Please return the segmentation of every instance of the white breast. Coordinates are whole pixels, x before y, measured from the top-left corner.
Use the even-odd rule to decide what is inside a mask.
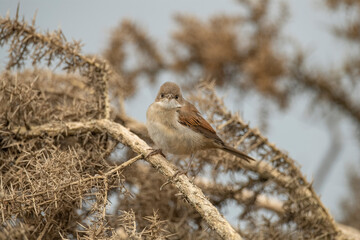
[[[162,149],[163,151],[178,155],[187,155],[191,154],[196,151],[202,147],[203,139],[204,137],[200,134],[183,125],[178,122],[178,114],[175,109],[166,109],[162,107],[160,103],[155,102],[149,106],[147,113],[147,128],[150,136],[158,148]]]

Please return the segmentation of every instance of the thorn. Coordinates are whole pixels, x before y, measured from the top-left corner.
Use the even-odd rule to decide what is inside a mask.
[[[20,2],[19,2],[17,6],[16,15],[15,19],[17,22],[19,14]]]
[[[35,23],[37,14],[38,13],[38,9],[36,9],[32,20],[32,26],[35,27]]]

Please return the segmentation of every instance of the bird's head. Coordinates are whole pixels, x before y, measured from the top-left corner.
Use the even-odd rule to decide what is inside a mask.
[[[179,108],[183,105],[184,101],[180,88],[176,83],[170,82],[166,82],[161,86],[159,91],[155,100],[155,102],[159,103],[161,106],[167,109],[174,109]]]

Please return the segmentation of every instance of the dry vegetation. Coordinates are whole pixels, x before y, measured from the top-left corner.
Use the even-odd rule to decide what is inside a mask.
[[[338,115],[352,119],[356,126],[360,125],[360,108],[354,92],[358,85],[360,59],[356,56],[344,65],[344,71],[333,74],[326,69],[314,71],[306,66],[306,58],[301,51],[291,57],[281,52],[280,44],[291,44],[280,34],[287,15],[286,7],[280,6],[276,20],[268,14],[270,1],[244,1],[239,1],[247,13],[234,16],[220,15],[203,22],[193,16],[181,15],[175,17],[178,27],[172,36],[172,43],[167,53],[159,49],[148,34],[129,20],[123,21],[114,31],[103,60],[82,54],[79,43],[67,41],[61,31],[42,33],[35,28],[35,19],[31,25],[16,18],[0,17],[0,45],[10,47],[7,69],[3,70],[0,77],[0,204],[1,224],[0,239],[268,239],[360,239],[360,221],[358,176],[353,174],[351,180],[353,192],[352,201],[344,201],[345,226],[335,222],[294,160],[268,140],[258,129],[251,128],[239,115],[230,112],[215,92],[216,87],[233,86],[244,94],[256,92],[284,109],[289,108],[289,102],[294,96],[311,92],[316,110],[329,109]],[[202,111],[225,140],[259,160],[254,163],[240,162],[232,156],[220,151],[199,152],[187,176],[175,173],[187,163],[181,158],[166,159],[159,155],[146,157],[150,150],[151,141],[148,137],[144,124],[126,115],[123,103],[136,92],[138,79],[145,78],[154,83],[161,72],[169,72],[186,80],[184,88],[197,85],[197,92],[193,92],[191,99]],[[335,30],[341,36],[359,45],[359,31],[350,32],[357,27],[354,23],[345,30]],[[62,74],[39,68],[45,64],[64,69]],[[226,220],[219,212],[224,213],[230,210],[238,222]],[[333,9],[342,5],[341,1],[327,1]],[[129,68],[126,62],[135,56],[136,65]],[[24,70],[24,64],[30,59],[33,69]],[[356,1],[343,1],[350,5],[357,5]],[[127,51],[132,44],[136,52]],[[202,77],[215,80],[198,81]]]

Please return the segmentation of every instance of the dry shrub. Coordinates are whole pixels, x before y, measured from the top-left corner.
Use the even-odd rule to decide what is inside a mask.
[[[276,100],[282,107],[288,102],[288,94],[282,86],[283,79],[288,73],[286,58],[274,50],[279,36],[279,24],[284,20],[281,16],[277,22],[268,22],[268,11],[270,1],[260,2],[241,1],[248,10],[249,15],[241,17],[214,17],[208,24],[191,17],[179,16],[177,20],[181,29],[174,34],[174,39],[178,44],[171,49],[172,61],[165,61],[150,38],[140,29],[126,20],[114,34],[105,55],[110,63],[80,53],[79,43],[68,43],[60,32],[40,34],[35,29],[34,24],[29,25],[17,19],[0,18],[0,45],[10,44],[10,54],[8,70],[2,73],[0,89],[0,136],[0,185],[1,228],[0,239],[61,239],[222,239],[210,225],[206,215],[197,211],[188,195],[179,192],[178,183],[187,177],[176,175],[168,179],[159,174],[160,170],[151,168],[149,161],[133,163],[145,156],[141,154],[135,157],[131,149],[124,147],[125,140],[97,126],[81,130],[67,129],[69,121],[78,124],[95,123],[97,119],[121,123],[135,133],[148,140],[144,125],[127,116],[122,108],[123,100],[136,92],[136,81],[144,75],[153,81],[161,71],[171,71],[185,77],[192,73],[194,66],[201,66],[198,76],[205,74],[216,76],[216,82],[205,81],[198,92],[190,98],[204,112],[226,141],[256,157],[258,161],[254,163],[244,163],[226,153],[214,150],[198,153],[188,175],[204,190],[213,205],[223,212],[232,205],[230,210],[238,221],[233,224],[239,236],[250,239],[326,239],[345,238],[309,183],[300,171],[295,161],[269,141],[256,129],[250,128],[240,117],[229,112],[214,91],[215,85],[232,84],[245,89],[254,89]],[[68,72],[57,74],[42,70],[30,70],[14,73],[13,68],[21,68],[30,56],[34,65],[44,62],[61,66]],[[126,66],[127,57],[125,47],[130,41],[144,58],[131,69]],[[248,41],[241,41],[236,29],[246,23],[255,26]],[[186,159],[168,157],[180,167],[186,165]]]
[[[112,176],[106,180],[95,176],[107,171],[112,166],[106,160],[117,144],[105,134],[94,134],[90,132],[80,133],[76,136],[69,136],[65,134],[59,134],[54,138],[48,136],[45,131],[41,137],[21,137],[10,131],[20,127],[29,128],[46,123],[71,121],[78,120],[83,121],[91,119],[98,114],[97,105],[90,93],[79,77],[69,76],[67,78],[46,72],[26,72],[16,75],[6,73],[1,76],[1,109],[2,113],[1,122],[2,129],[0,157],[1,161],[2,217],[4,226],[16,226],[26,225],[25,229],[29,228],[30,236],[40,236],[45,234],[49,238],[59,238],[59,233],[66,237],[69,233],[75,236],[80,223],[94,215],[102,215],[102,211],[107,203],[107,192],[111,189],[121,189],[123,184],[121,176]],[[54,92],[54,82],[58,86]]]
[[[27,239],[57,239],[61,237],[72,238],[109,236],[105,210],[108,203],[108,193],[111,189],[124,192],[123,178],[119,172],[109,172],[114,165],[107,160],[118,144],[105,133],[80,132],[74,136],[62,132],[53,137],[44,132],[38,137],[19,136],[18,130],[22,128],[29,130],[38,125],[74,121],[85,121],[109,116],[107,85],[109,74],[106,64],[99,60],[79,54],[79,42],[68,43],[61,32],[39,34],[33,25],[29,25],[16,19],[12,20],[8,17],[0,19],[1,30],[0,37],[0,44],[10,43],[10,55],[8,69],[15,67],[21,68],[30,56],[34,65],[45,60],[48,65],[56,63],[69,72],[77,72],[77,74],[56,74],[43,70],[26,71],[16,74],[8,71],[2,73],[0,90],[1,112],[0,122],[1,128],[1,210],[3,239],[15,239],[23,236]]]
[[[94,95],[94,89],[87,86],[83,78],[72,75],[67,76],[54,74],[49,71],[33,71],[27,70],[18,74],[12,74],[9,72],[4,72],[1,77],[1,85],[2,93],[0,110],[4,114],[1,118],[1,124],[11,129],[18,126],[39,125],[51,122],[63,121],[88,120],[98,118],[97,100]]]
[[[113,160],[118,163],[124,162],[121,146],[105,132],[97,131],[80,131],[74,134],[62,129],[51,133],[41,129],[39,136],[27,135],[27,132],[46,125],[49,129],[70,122],[85,122],[93,119],[108,117],[107,108],[107,81],[122,81],[114,71],[111,75],[106,64],[97,59],[84,56],[59,34],[46,33],[42,34],[36,32],[34,27],[14,19],[1,19],[1,45],[10,42],[11,55],[8,70],[1,75],[1,120],[1,208],[2,220],[0,237],[4,239],[14,239],[23,237],[29,239],[48,239],[71,238],[88,239],[145,238],[152,239],[179,238],[178,232],[189,237],[200,235],[208,237],[215,234],[208,229],[204,234],[201,230],[187,233],[186,229],[192,229],[190,222],[181,223],[186,217],[177,219],[179,223],[167,224],[168,219],[159,217],[160,205],[167,210],[161,212],[163,217],[169,208],[167,196],[174,196],[175,190],[161,191],[164,195],[163,202],[159,201],[159,208],[155,209],[154,201],[139,200],[135,196],[135,183],[131,182],[131,176],[126,182],[121,170],[116,170]],[[21,67],[29,56],[33,58],[33,64],[38,64],[46,57],[48,65],[59,59],[64,69],[75,74],[58,74],[41,70],[28,70],[18,73],[11,73],[11,67]],[[158,191],[161,177],[153,173],[142,180],[147,182]],[[119,208],[112,211],[107,209],[110,196],[118,196]],[[176,202],[183,209],[188,208],[180,197]],[[157,180],[157,184],[149,180],[149,176]],[[146,186],[141,192],[150,193]],[[147,176],[138,173],[133,176]],[[122,111],[116,110],[115,115]]]

